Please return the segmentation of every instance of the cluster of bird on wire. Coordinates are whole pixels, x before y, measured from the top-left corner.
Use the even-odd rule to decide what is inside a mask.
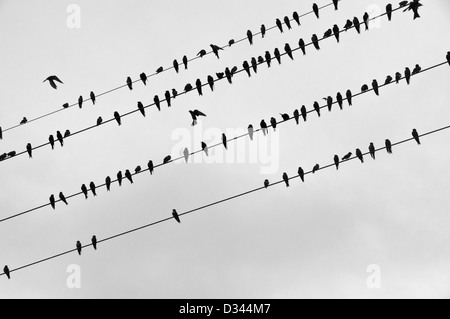
[[[352,158],[353,154],[354,153],[350,152],[341,158],[339,155],[335,155],[333,159],[335,165],[337,170],[339,170],[339,167],[342,162],[346,162]],[[393,154],[393,144],[389,139],[385,139],[385,148],[388,154]],[[368,150],[371,157],[374,161],[376,158],[376,148],[374,143],[370,143]],[[417,130],[413,128],[412,136],[418,145],[421,145],[420,136]],[[362,151],[358,148],[355,152],[356,157],[364,164],[364,156]],[[298,171],[298,177],[305,183],[305,172],[303,168],[299,166]],[[282,177],[287,187],[291,187],[289,183],[290,179],[287,173],[283,173]],[[314,174],[321,169],[320,165],[316,164],[310,173]],[[264,187],[267,189],[271,184],[267,178],[264,182]]]

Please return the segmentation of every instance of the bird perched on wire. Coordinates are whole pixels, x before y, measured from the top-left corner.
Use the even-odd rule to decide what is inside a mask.
[[[334,163],[336,167],[337,170],[339,170],[340,159],[338,155],[335,155],[334,158]]]
[[[313,105],[314,108],[318,115],[319,118],[321,116],[321,112],[320,109],[321,109],[319,104],[316,100]]]
[[[254,130],[254,129],[253,125],[249,125],[248,128],[248,133],[251,141],[253,140]]]
[[[328,109],[331,113],[333,102],[333,98],[330,96],[329,96],[326,98],[323,99],[326,100]]]
[[[352,90],[347,90],[346,95],[346,96],[349,106],[352,106],[352,101],[353,95],[351,91]]]
[[[276,25],[282,34],[284,32],[283,29],[282,23],[280,19],[277,19],[276,21]]]
[[[123,175],[122,171],[119,171],[117,174],[117,178],[119,186],[123,185],[122,184],[123,179]]]
[[[304,104],[301,108],[301,114],[303,118],[304,122],[308,121],[307,120],[307,113],[308,113],[306,108]]]
[[[368,13],[366,12],[365,11],[363,18],[363,19],[365,26],[365,30],[368,31],[369,29],[369,18],[370,18]]]
[[[56,202],[55,199],[54,195],[52,194],[49,199],[51,207],[54,209],[55,209]]]
[[[450,65],[450,51],[448,52],[447,53],[446,58],[449,65]]]
[[[391,21],[392,17],[393,7],[391,3],[389,3],[386,7],[386,12],[388,19],[388,21]]]
[[[225,75],[229,83],[232,84],[232,81],[233,75],[230,69],[227,67],[225,70]]]
[[[410,84],[411,72],[411,71],[407,66],[405,69],[405,78],[407,82],[408,86]]]
[[[52,148],[52,150],[54,149],[55,141],[54,137],[55,136],[51,135],[49,137],[49,142]]]
[[[324,34],[323,38],[328,38],[332,36],[333,34],[333,33],[332,29],[328,29]]]
[[[418,145],[421,145],[420,138],[420,137],[417,130],[415,128],[412,133],[413,138],[415,139]]]
[[[244,61],[243,64],[243,69],[245,70],[249,77],[251,77],[250,64],[249,65],[248,61]]]
[[[3,269],[4,273],[7,277],[9,279],[11,279],[10,272],[10,271],[7,265],[5,265]]]
[[[343,110],[343,97],[341,93],[339,91],[336,96],[337,102],[341,110]]]
[[[300,167],[298,168],[298,172],[299,178],[303,181],[301,182],[305,182],[305,173],[302,167]]]
[[[349,153],[345,155],[342,159],[342,161],[348,161],[352,156],[353,155],[352,152],[349,152]]]
[[[29,156],[29,158],[32,158],[32,147],[31,143],[28,143],[26,147],[27,152]]]
[[[268,134],[269,130],[268,132],[268,126],[265,121],[266,120],[262,120],[260,124],[261,129],[264,135],[264,136]]]
[[[303,39],[301,37],[299,41],[299,46],[302,51],[303,55],[306,55],[306,45]]]
[[[145,73],[141,73],[140,76],[140,78],[144,85],[148,84],[147,83],[148,78],[146,74]]]
[[[294,20],[298,25],[299,26],[301,25],[300,20],[299,14],[295,11],[293,14],[293,18]]]
[[[184,56],[182,60],[182,61],[184,65],[186,71],[188,68],[188,61],[189,63],[187,56]]]
[[[234,39],[230,39],[232,40],[229,40],[228,44],[229,46],[230,47],[234,45],[235,44],[235,40]]]
[[[108,192],[110,191],[110,189],[112,181],[110,176],[107,176],[105,180],[105,184]]]
[[[392,154],[393,153],[392,148],[392,142],[388,139],[386,139],[385,144],[386,149],[388,153],[388,154]]]
[[[172,214],[172,215],[175,220],[179,223],[181,223],[181,221],[177,212],[174,208]]]
[[[142,170],[141,166],[137,166],[135,169],[135,174],[137,174],[141,172]]]
[[[202,83],[200,79],[197,79],[196,82],[196,86],[199,96],[203,96],[202,87]]]
[[[165,93],[165,97],[168,107],[171,107],[171,98],[172,98],[169,90],[168,89]]]
[[[283,179],[286,185],[286,187],[290,187],[289,182],[289,178],[287,174],[288,173],[284,173],[283,175]]]
[[[361,24],[358,18],[356,17],[354,17],[353,20],[353,24],[358,34],[362,33],[361,32]]]
[[[94,106],[96,102],[96,97],[95,93],[91,91],[90,94],[90,98],[93,104]]]
[[[339,0],[334,0],[332,1],[334,6],[334,7],[336,11],[338,10],[338,6]]]
[[[207,81],[209,85],[212,92],[214,91],[215,83],[215,82],[214,78],[210,75],[208,75]]]
[[[19,124],[22,125],[26,124],[28,121],[26,117],[23,117],[23,118]]]
[[[43,81],[44,82],[48,81],[51,87],[55,89],[57,89],[58,85],[57,87],[56,81],[57,82],[61,84],[65,84],[55,75],[51,75],[53,76],[50,76]]]
[[[69,103],[65,103],[64,105],[63,103],[63,108],[66,109],[70,107]]]
[[[151,175],[153,175],[154,169],[154,165],[152,160],[150,160],[147,165],[149,171]]]
[[[96,195],[97,197],[96,190],[96,186],[94,182],[91,182],[90,184],[90,188],[95,198]]]
[[[97,120],[97,124],[96,122],[97,126],[100,126],[103,122],[102,116],[101,118],[100,116]]]
[[[64,203],[67,205],[68,205],[68,203],[64,194],[62,193],[64,192],[60,192],[59,195],[59,199]]]
[[[222,135],[222,143],[226,150],[228,149],[228,144],[227,146],[228,140],[224,132]]]
[[[3,132],[1,126],[0,127],[0,140],[3,139]]]
[[[158,111],[161,111],[159,96],[157,95],[155,95],[154,98],[154,103],[155,105],[158,109]]]
[[[168,156],[166,156],[163,161],[163,164],[167,164],[170,163],[170,162],[172,159],[170,155]]]
[[[280,65],[281,65],[281,53],[278,48],[275,48],[274,53],[275,57]]]
[[[64,134],[64,138],[66,138],[70,137],[71,133],[70,130],[66,130]]]
[[[336,23],[333,27],[333,33],[338,43],[340,42],[340,30],[338,25]]]
[[[80,256],[82,252],[82,245],[80,241],[77,241],[76,246],[77,251]]]
[[[125,176],[130,182],[132,184],[134,183],[133,180],[131,172],[127,169],[125,172]]]
[[[173,66],[177,74],[178,72],[179,74],[179,64],[177,60],[175,59],[173,62]]]
[[[160,67],[156,70],[156,74],[162,73],[164,71],[164,67],[160,66],[162,67]]]
[[[320,165],[318,164],[316,164],[313,169],[312,172],[314,174],[318,171],[320,170]]]
[[[315,3],[313,3],[313,11],[317,18],[318,19],[320,18],[319,13],[319,8],[317,4]]]
[[[253,34],[251,30],[248,30],[247,33],[247,38],[251,46],[252,44],[253,46]]]
[[[265,59],[269,69],[271,66],[272,57],[269,51],[266,51],[265,55]]]
[[[318,50],[320,50],[319,40],[317,35],[315,34],[314,34],[311,39],[315,48]]]
[[[420,18],[419,11],[418,13],[419,8],[423,6],[420,2],[420,0],[413,0],[409,2],[409,4],[408,8],[404,10],[404,12],[413,10],[412,11],[414,12],[414,20],[418,18]]]
[[[419,74],[422,70],[422,69],[419,64],[416,64],[415,68],[413,69],[412,74],[413,75]]]
[[[351,28],[353,27],[353,23],[349,18],[344,26],[344,28],[346,32]]]
[[[357,158],[362,162],[360,163],[364,163],[364,159],[362,151],[359,149],[356,150],[356,154]]]
[[[400,84],[399,83],[402,78],[402,76],[400,72],[396,72],[395,78],[396,82],[396,84]]]
[[[257,73],[258,65],[258,63],[255,57],[252,57],[251,61],[251,65],[255,74]]]
[[[98,242],[96,236],[94,235],[91,240],[92,245],[95,251],[96,249],[97,251],[97,244]]]
[[[138,109],[144,117],[146,116],[145,109],[143,103],[139,101],[137,105],[138,105]]]
[[[198,57],[202,58],[207,54],[206,50],[202,49],[197,55]]]
[[[204,142],[202,142],[201,145],[203,151],[205,152],[206,156],[209,156],[208,151],[208,147],[206,143]]]
[[[189,151],[188,148],[185,148],[183,152],[183,154],[186,162],[187,164],[189,159],[190,153]]]
[[[392,76],[388,75],[386,78],[385,82],[383,83],[386,85],[390,84],[390,82],[391,84],[393,80]]]
[[[378,83],[376,79],[374,79],[372,83],[372,87],[376,95],[379,96],[379,87]]]
[[[262,25],[261,26],[260,30],[262,37],[263,38],[264,38],[266,33],[266,28],[264,24]]]
[[[285,51],[289,57],[293,60],[294,60],[293,53],[292,55],[292,50],[289,44],[287,42],[285,45]]]
[[[270,183],[268,179],[267,178],[264,182],[264,187],[267,189],[270,185]]]
[[[369,152],[371,156],[375,161],[376,157],[375,155],[376,151],[375,147],[373,143],[370,143],[369,148]]]
[[[297,109],[295,110],[293,115],[297,125],[301,124],[300,123],[300,111]]]
[[[62,133],[59,131],[57,131],[56,136],[58,141],[60,142],[62,148],[64,145],[64,139]]]
[[[273,117],[272,117],[270,122],[272,127],[274,131],[276,131],[277,125],[277,120]]]
[[[88,190],[85,184],[84,183],[81,187],[82,192],[85,196],[85,199],[88,199]]]
[[[286,26],[287,26],[290,31],[292,28],[289,17],[286,16],[284,19],[284,22]]]
[[[219,58],[219,51],[221,50],[225,50],[220,47],[216,45],[212,44],[209,46],[211,47],[213,52],[219,60],[220,56]]]
[[[361,88],[361,92],[367,92],[369,89],[368,85],[366,84],[364,84]]]
[[[133,82],[131,78],[129,77],[128,77],[126,82],[129,89],[129,90],[133,90]]]
[[[197,125],[198,121],[198,117],[203,116],[201,117],[206,117],[207,115],[202,112],[198,110],[190,110],[189,112],[192,118],[193,122],[192,121],[192,126],[193,126]]]
[[[121,126],[122,122],[121,124],[121,118],[120,114],[116,111],[115,113],[114,111],[114,117],[116,120],[119,126]]]

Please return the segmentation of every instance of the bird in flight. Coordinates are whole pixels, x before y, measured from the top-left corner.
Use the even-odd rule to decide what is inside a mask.
[[[413,138],[415,139],[419,146],[420,144],[421,146],[420,137],[417,130],[415,128],[412,133]]]
[[[172,214],[172,215],[175,220],[179,223],[181,223],[181,221],[177,212],[174,208]]]
[[[77,251],[80,256],[82,252],[82,245],[80,241],[77,241],[76,246]]]
[[[193,122],[192,121],[192,126],[193,126],[197,125],[198,121],[198,116],[199,118],[201,116],[206,117],[206,114],[198,110],[190,110],[189,112],[192,118]]]
[[[57,89],[57,85],[56,81],[57,82],[61,84],[65,84],[55,75],[51,75],[53,76],[50,76],[44,80],[44,82],[48,81],[52,88]]]

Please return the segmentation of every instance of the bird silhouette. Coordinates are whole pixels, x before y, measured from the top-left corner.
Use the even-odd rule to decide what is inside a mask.
[[[176,98],[178,95],[178,93],[176,89],[172,89],[172,95],[173,99],[177,99]]]
[[[94,106],[96,102],[96,97],[95,93],[91,91],[90,94],[90,98],[93,104]]]
[[[294,60],[294,59],[291,47],[290,46],[287,42],[285,45],[285,51],[289,57],[293,60]]]
[[[373,143],[370,143],[369,150],[369,152],[371,156],[374,160],[376,159],[375,152],[376,154],[376,150],[375,147]]]
[[[223,72],[218,72],[220,73],[216,73],[217,78],[220,80],[224,78],[225,77],[225,73]]]
[[[282,116],[283,121],[289,121],[290,119],[290,115],[285,113],[286,114],[281,114],[280,112],[281,118]]]
[[[413,69],[412,74],[413,75],[419,74],[422,70],[422,69],[419,64],[416,64],[415,68]]]
[[[27,123],[28,121],[26,117],[23,117],[23,118],[20,123],[20,125],[23,125]]]
[[[212,48],[213,52],[219,60],[220,57],[219,56],[219,51],[224,49],[222,49],[222,48],[216,45],[211,44],[210,47]]]
[[[301,25],[300,20],[299,14],[296,12],[293,13],[293,17],[294,21],[298,24],[299,27]]]
[[[59,199],[64,203],[67,205],[68,205],[68,203],[64,194],[62,193],[64,192],[60,192],[59,195]]]
[[[198,57],[203,58],[206,54],[207,56],[207,54],[206,50],[202,49],[197,55]]]
[[[175,220],[179,223],[181,223],[181,221],[177,212],[174,208],[172,214],[172,215]]]
[[[248,128],[248,133],[251,141],[253,140],[254,130],[254,129],[253,125],[249,125]]]
[[[79,96],[78,103],[79,108],[82,109],[82,106],[84,101],[82,96]]]
[[[245,70],[249,77],[251,77],[250,65],[249,65],[248,61],[244,61],[243,64],[243,69]]]
[[[121,118],[120,114],[116,111],[115,113],[114,111],[114,117],[116,120],[119,126],[123,123],[121,123]]]
[[[334,6],[334,7],[336,11],[338,10],[338,6],[339,0],[334,0],[332,1]]]
[[[255,57],[254,56],[251,60],[251,65],[255,74],[257,73],[258,65],[258,63]]]
[[[171,95],[170,91],[167,90],[165,93],[165,97],[168,107],[171,107]]]
[[[54,209],[55,209],[56,202],[55,199],[54,195],[52,194],[49,199],[51,207]]]
[[[29,156],[29,158],[32,158],[32,147],[31,143],[28,143],[26,147],[27,152]]]
[[[312,9],[313,7],[313,11],[317,18],[318,19],[320,18],[319,13],[319,8],[317,4],[315,3],[314,2]]]
[[[121,172],[120,170],[117,174],[117,179],[120,187],[121,185],[122,187],[123,175],[122,170]]]
[[[135,174],[137,174],[141,172],[142,170],[141,166],[137,166],[135,169]]]
[[[201,145],[203,151],[205,152],[206,156],[209,156],[208,151],[208,147],[206,143],[204,142],[202,142]]]
[[[97,197],[96,190],[96,186],[94,182],[91,182],[90,185],[90,189],[95,197],[96,195]]]
[[[349,152],[349,153],[345,155],[342,159],[342,161],[348,161],[352,156],[353,155],[352,152]]]
[[[328,29],[324,34],[323,38],[328,38],[332,36],[333,34],[333,33],[332,29]]]
[[[284,22],[290,31],[292,28],[289,17],[286,16],[284,19]]]
[[[68,130],[66,130],[64,134],[64,138],[68,138],[71,134],[72,133]]]
[[[262,38],[264,38],[266,33],[266,29],[265,25],[261,25],[260,31],[262,36]]]
[[[385,144],[386,149],[388,153],[388,154],[392,154],[393,153],[392,148],[392,142],[388,139],[386,139]]]
[[[325,99],[327,103],[328,110],[331,112],[333,103],[333,98],[330,96],[329,96],[326,98]]]
[[[364,84],[361,88],[361,92],[367,92],[369,89],[368,85],[366,84]]]
[[[64,145],[64,141],[62,133],[59,131],[57,131],[56,136],[58,141],[60,142],[62,148]]]
[[[386,12],[388,19],[388,21],[391,21],[392,17],[393,7],[391,3],[389,3],[386,7]]]
[[[177,60],[175,59],[173,62],[173,66],[177,74],[178,72],[179,74],[179,64]]]
[[[3,139],[3,132],[1,126],[0,127],[0,140]]]
[[[259,64],[263,64],[265,61],[265,59],[261,56],[259,56],[257,61],[258,61]]]
[[[399,83],[402,78],[402,76],[400,72],[397,72],[395,76],[396,84],[400,84]]]
[[[11,158],[15,156],[16,156],[16,151],[12,151],[8,153],[7,156]]]
[[[312,173],[314,174],[318,171],[320,170],[320,165],[318,164],[316,164],[313,169]]]
[[[96,249],[97,251],[97,244],[98,242],[96,236],[94,235],[91,240],[92,245],[95,251]]]
[[[301,112],[304,122],[308,121],[307,120],[307,113],[308,113],[306,108],[304,104],[301,109]],[[320,114],[320,110],[319,108],[319,112]]]
[[[266,51],[265,55],[265,59],[267,64],[269,68],[271,67],[271,63],[272,59],[271,55],[269,51]]]
[[[359,149],[356,150],[356,154],[357,158],[362,162],[360,163],[364,163],[364,159],[362,151]]]
[[[225,75],[229,83],[232,84],[232,79],[233,75],[230,69],[227,67],[225,70]]]
[[[188,149],[189,148],[185,148],[183,153],[186,163],[188,163],[189,155],[190,157],[190,153]]]
[[[370,18],[368,13],[366,11],[363,17],[363,19],[365,26],[365,30],[368,31],[369,29],[369,18]]]
[[[158,111],[161,111],[160,104],[160,100],[158,95],[155,95],[154,99],[154,103],[157,108],[158,108]]]
[[[131,172],[127,169],[125,172],[125,176],[130,182],[132,184],[134,183],[133,180]]]
[[[85,184],[84,183],[81,187],[82,192],[85,196],[86,199],[88,199],[88,190]]]
[[[247,33],[247,38],[251,46],[252,44],[253,46],[253,34],[251,30],[248,30]]]
[[[419,8],[424,5],[422,5],[419,1],[421,0],[413,0],[409,2],[409,7],[403,11],[411,11],[411,9],[414,13],[414,20],[418,18],[420,18],[420,16],[418,12]]]
[[[300,121],[300,114],[299,110],[295,109],[297,110],[295,110],[293,116],[294,114],[294,118],[295,120],[297,125],[299,125]]]
[[[411,71],[407,66],[405,69],[405,78],[407,82],[408,86],[410,84],[411,72]]]
[[[377,80],[374,79],[372,83],[372,87],[376,95],[379,96],[379,86]]]
[[[273,117],[272,117],[270,122],[272,127],[274,131],[276,131],[277,125],[277,120]]]
[[[346,32],[351,28],[353,27],[353,23],[349,18],[344,26],[344,28]]]
[[[182,60],[183,63],[186,71],[188,68],[188,60],[187,56],[184,56]]]
[[[393,79],[392,76],[388,75],[386,79],[384,84],[387,85],[391,83],[392,83]]]
[[[111,184],[112,182],[111,177],[107,176],[105,180],[106,187],[108,192],[110,191]]]
[[[141,73],[140,76],[140,78],[144,85],[146,86],[148,78],[146,74],[145,73]]]
[[[164,67],[160,66],[162,67],[160,67],[156,70],[156,74],[162,73],[164,71]]]
[[[3,268],[4,274],[8,277],[6,278],[11,279],[10,272],[10,271],[7,265]]]
[[[302,167],[299,167],[298,170],[298,174],[299,176],[303,183],[304,181],[305,183],[305,179],[304,176],[305,178],[305,173]]]
[[[212,92],[214,91],[215,82],[213,77],[210,74],[207,79],[207,81],[209,85]]]
[[[197,79],[196,82],[196,86],[199,96],[202,96],[203,95],[202,88],[202,83],[200,79]]]
[[[133,83],[131,78],[129,77],[128,77],[126,82],[129,89],[129,90],[133,90]]]
[[[412,133],[413,138],[415,139],[418,145],[421,145],[420,137],[417,130],[415,128]]]
[[[50,134],[49,138],[49,142],[52,148],[52,150],[54,149],[55,141],[55,140],[52,134],[51,136]]]
[[[314,45],[314,47],[318,50],[320,50],[319,40],[316,34],[314,34],[311,39]]]
[[[361,24],[358,18],[356,17],[354,17],[353,20],[353,24],[358,34],[362,33],[361,32]]]
[[[80,241],[77,241],[76,246],[77,251],[80,256],[82,252],[82,245]]]
[[[226,150],[227,148],[228,150],[227,142],[227,138],[225,134],[223,132],[222,137],[222,142]]]
[[[7,153],[4,153],[0,155],[0,161],[4,161],[7,157],[8,156]]]
[[[286,187],[290,187],[289,182],[289,178],[287,174],[288,173],[283,173],[283,179],[286,184]]]
[[[335,155],[334,158],[334,163],[336,167],[337,170],[339,170],[340,159],[338,155]]]
[[[270,185],[270,183],[268,179],[267,178],[264,182],[264,187],[267,189]]]
[[[207,117],[205,116],[207,115],[202,112],[198,110],[194,110],[192,111],[193,110],[189,111],[190,114],[192,118],[193,122],[192,121],[192,126],[193,126],[197,125],[198,121],[198,117],[202,116],[205,117]]]
[[[167,164],[170,163],[170,162],[172,159],[170,155],[168,156],[166,156],[163,161],[163,164]]]
[[[409,1],[401,1],[399,4],[400,8],[402,8],[408,5],[409,3]]]
[[[101,118],[100,116],[97,120],[97,126],[100,126],[103,122],[102,116]]]
[[[320,109],[321,109],[319,104],[316,100],[313,105],[313,106],[319,117],[321,116]]]
[[[137,105],[138,105],[138,109],[145,118],[146,115],[145,109],[143,103],[139,101]]]
[[[276,25],[282,34],[284,32],[283,29],[282,23],[280,19],[277,19],[276,21]]]
[[[346,95],[346,96],[349,106],[352,106],[352,101],[353,95],[351,91],[349,90],[347,90]]]
[[[154,169],[154,165],[152,160],[150,160],[147,165],[149,171],[151,175],[153,175]]]
[[[275,57],[280,65],[281,65],[281,54],[278,48],[275,48],[274,53]]]
[[[446,58],[449,65],[450,65],[450,51],[448,52],[447,53]]]
[[[336,97],[337,101],[338,104],[341,110],[343,110],[343,97],[341,93],[339,92],[338,92]]]
[[[57,89],[58,88],[57,83],[64,84],[56,75],[53,75],[48,77],[42,82],[44,82],[48,81],[50,85],[53,89]]]
[[[235,44],[235,41],[236,40],[233,39],[229,40],[229,44],[228,42],[229,46],[230,47]]]
[[[260,124],[261,129],[264,135],[264,136],[268,134],[269,130],[268,132],[268,127],[265,121],[266,120],[262,120]]]
[[[335,24],[333,27],[333,33],[338,43],[340,42],[340,31],[339,26]]]
[[[299,46],[303,53],[303,55],[306,55],[306,45],[303,39],[301,37],[299,41]]]

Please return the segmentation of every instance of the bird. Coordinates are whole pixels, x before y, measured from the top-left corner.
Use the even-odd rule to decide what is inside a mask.
[[[248,128],[248,133],[251,141],[252,139],[253,141],[254,129],[253,125],[249,125]]]
[[[96,249],[97,251],[97,239],[95,235],[94,235],[91,240],[92,245],[95,251]]]
[[[410,84],[411,72],[411,71],[407,66],[405,69],[405,78],[407,82],[408,86]]]
[[[97,120],[97,126],[101,125],[103,122],[102,116],[101,118],[100,116]]]
[[[287,42],[285,45],[285,51],[287,54],[291,59],[292,60],[294,60],[293,53],[292,55],[292,50],[289,44]]]
[[[450,65],[450,51],[448,52],[447,53],[446,58],[449,65]]]
[[[107,176],[105,180],[106,187],[108,192],[110,191],[111,184],[112,182],[111,177]]]
[[[276,22],[276,24],[281,33],[285,32],[283,30],[283,28],[282,23],[280,19],[277,19]]]
[[[83,96],[79,96],[78,103],[79,108],[82,109],[82,106],[84,101]]]
[[[340,42],[340,30],[338,25],[336,23],[333,27],[333,33],[338,43]]]
[[[181,223],[181,221],[177,212],[174,208],[172,214],[172,215],[175,220],[179,223]]]
[[[251,65],[255,74],[257,73],[258,65],[258,63],[255,57],[252,57],[251,61]]]
[[[391,21],[393,9],[393,7],[391,3],[389,3],[386,7],[386,11],[388,19],[388,21]]]
[[[377,80],[374,79],[372,83],[372,87],[376,95],[379,96],[379,86]]]
[[[94,182],[91,182],[90,185],[90,189],[95,197],[96,195],[97,197],[96,190],[96,186]]]
[[[225,75],[229,83],[232,84],[232,79],[233,75],[230,69],[227,67],[225,70]]]
[[[338,92],[336,97],[337,101],[338,104],[341,110],[343,110],[343,97],[341,93],[339,92]]]
[[[62,148],[64,146],[64,142],[62,133],[59,131],[57,131],[56,136],[58,141],[60,142]]]
[[[64,196],[63,192],[60,192],[59,195],[60,200],[66,204],[67,206],[68,204],[68,203],[65,196]]]
[[[155,105],[158,109],[159,112],[161,110],[160,105],[160,100],[158,95],[155,95],[154,99],[154,103]]]
[[[250,65],[249,65],[248,61],[244,61],[243,64],[243,69],[245,70],[249,77],[251,77]]]
[[[186,71],[188,68],[188,60],[187,56],[184,56],[182,60],[183,63]]]
[[[402,78],[402,76],[400,72],[397,72],[395,76],[396,84],[400,84],[399,83]]]
[[[64,138],[66,138],[70,137],[71,133],[70,130],[66,130],[64,134]]]
[[[361,32],[361,24],[358,18],[356,17],[354,17],[353,21],[353,25],[354,25],[357,32],[359,35]]]
[[[226,150],[227,148],[228,150],[227,143],[227,138],[225,134],[223,132],[222,137],[222,142]]]
[[[388,139],[386,139],[385,143],[386,149],[388,153],[388,154],[392,154],[393,153],[392,150],[392,142]]]
[[[165,97],[168,107],[171,107],[171,96],[170,91],[167,90],[165,93]]]
[[[54,148],[55,140],[52,134],[51,136],[50,134],[49,138],[49,142],[52,148],[53,151]]]
[[[278,48],[275,48],[274,53],[275,57],[280,65],[281,65],[281,54]]]
[[[401,1],[399,4],[400,8],[402,8],[408,5],[409,1]]]
[[[138,106],[138,108],[141,113],[144,117],[146,116],[145,109],[143,103],[139,101],[137,104]]]
[[[272,127],[274,130],[275,131],[276,131],[277,125],[277,120],[273,117],[272,117],[270,122]]]
[[[302,181],[303,182],[305,182],[304,176],[305,178],[305,173],[302,167],[299,167],[298,170],[298,174],[300,178]]]
[[[150,160],[147,165],[149,171],[151,175],[153,175],[154,169],[154,165],[152,160]]]
[[[265,55],[265,59],[267,64],[269,68],[271,67],[271,63],[272,59],[271,55],[269,51],[266,51]]]
[[[370,143],[369,148],[369,152],[372,158],[375,160],[376,156],[375,158],[375,154],[376,150],[375,147],[373,143]]]
[[[230,39],[232,40],[229,40],[228,45],[229,43],[229,47],[230,47],[235,44],[235,40],[234,39]]]
[[[294,114],[294,118],[295,120],[297,125],[299,125],[300,117],[300,113],[298,109],[295,110],[293,116]]]
[[[363,17],[363,20],[365,25],[365,29],[366,31],[369,30],[369,18],[370,18],[368,13],[366,11]]]
[[[361,92],[367,92],[369,89],[368,85],[366,84],[364,84],[361,88]]]
[[[54,209],[55,209],[56,202],[55,199],[54,195],[52,194],[49,199],[51,207]]]
[[[208,151],[208,147],[206,143],[205,142],[201,142],[201,146],[203,151],[205,152],[206,156],[209,156]]]
[[[29,158],[32,158],[32,147],[31,143],[28,143],[26,147],[27,152],[29,156]]]
[[[281,114],[280,112],[281,118],[282,116],[283,121],[289,121],[291,119],[290,115],[285,113],[286,114]]]
[[[140,78],[144,85],[146,85],[148,78],[146,74],[145,73],[141,73],[140,76]]]
[[[420,0],[413,0],[409,2],[409,7],[403,11],[411,11],[411,9],[414,13],[414,20],[421,17],[420,16],[418,12],[418,11],[421,6],[423,6],[420,2]]]
[[[188,163],[189,158],[190,154],[190,153],[188,149],[189,148],[185,148],[183,153],[186,163]]]
[[[80,241],[77,241],[76,246],[77,251],[80,256],[82,252],[82,245]]]
[[[307,113],[308,113],[306,108],[304,104],[301,109],[301,112],[304,122],[308,121],[307,120]],[[319,112],[320,114],[320,109]]]
[[[11,158],[15,156],[16,156],[16,151],[12,151],[8,153],[7,156]]]
[[[329,111],[331,112],[333,103],[333,98],[330,96],[329,96],[326,98],[325,99],[327,102],[327,106]]]
[[[334,158],[334,163],[336,167],[337,171],[339,169],[340,159],[338,155],[335,155]]]
[[[247,38],[251,46],[252,44],[253,46],[253,34],[251,30],[248,30],[247,33]]]
[[[116,120],[119,126],[123,123],[121,123],[121,118],[120,114],[116,111],[115,113],[114,111],[114,117]]]
[[[177,60],[175,59],[173,62],[173,66],[177,74],[178,72],[179,74],[179,64]]]
[[[261,56],[259,56],[257,61],[258,61],[259,64],[263,64],[265,61],[263,57]]]
[[[86,199],[88,199],[88,190],[85,184],[84,183],[81,187],[82,192],[85,196]]]
[[[342,161],[348,161],[352,156],[353,155],[352,152],[349,152],[349,153],[345,155],[342,159]]]
[[[222,49],[222,48],[216,45],[211,44],[210,47],[212,48],[213,52],[219,60],[220,57],[219,56],[219,51],[224,49]]]
[[[295,11],[293,14],[293,15],[294,22],[295,20],[298,25],[299,26],[301,25],[300,20],[299,14]]]
[[[133,90],[133,83],[131,78],[129,77],[128,77],[126,82],[129,89],[129,90]]]
[[[176,98],[178,95],[178,93],[176,89],[172,89],[172,95],[173,99],[177,99]]]
[[[20,125],[23,125],[27,123],[28,121],[26,117],[23,117],[23,118],[20,123]]]
[[[346,32],[353,26],[353,23],[349,18],[344,26],[344,28]]]
[[[353,95],[351,91],[349,90],[347,90],[346,95],[346,96],[349,106],[352,106],[352,101]]]
[[[283,173],[283,179],[286,184],[286,187],[290,187],[289,182],[289,178],[287,174],[288,173]]]
[[[318,164],[316,164],[313,169],[312,173],[314,174],[318,171],[320,170],[320,165]]]
[[[333,34],[333,33],[332,29],[328,29],[324,34],[323,38],[328,38],[332,36]]]
[[[210,74],[207,79],[207,81],[209,85],[212,92],[214,91],[215,82],[213,77]]]
[[[270,183],[268,179],[267,178],[264,182],[264,187],[267,189],[270,185]]]
[[[202,58],[207,54],[206,50],[202,49],[197,55],[198,57]]]
[[[197,121],[199,116],[207,117],[205,116],[208,116],[202,112],[198,110],[190,110],[189,112],[192,118],[193,122],[192,121],[192,126],[193,126],[197,125],[198,121]]]
[[[1,126],[0,127],[0,140],[3,139],[3,132]]]
[[[134,183],[133,180],[131,172],[127,169],[125,172],[125,176],[130,182],[132,184]]]
[[[392,76],[388,75],[386,79],[384,84],[386,85],[392,83],[393,79]]]
[[[168,156],[166,156],[163,161],[164,164],[168,164],[172,159],[170,155]]]
[[[3,269],[5,275],[6,275],[8,279],[11,279],[10,275],[10,271],[7,265],[5,265]]]
[[[156,74],[162,73],[164,71],[164,67],[160,66],[162,67],[160,67],[156,70]]]
[[[96,102],[96,97],[95,93],[91,91],[90,94],[90,98],[93,103],[94,106]]]
[[[414,75],[419,74],[422,70],[419,64],[416,64],[416,65],[413,71],[412,70],[412,75]]]
[[[199,96],[202,96],[203,95],[202,88],[202,83],[200,79],[197,79],[196,82],[196,86]]]
[[[318,50],[320,50],[319,40],[316,34],[314,34],[311,39],[314,45],[314,47]]]
[[[262,132],[263,132],[264,136],[268,134],[268,127],[265,121],[266,120],[262,120],[260,124]]]
[[[122,171],[119,171],[117,174],[117,179],[120,187],[122,184],[123,176]]]
[[[356,155],[361,162],[362,163],[364,163],[364,159],[362,151],[359,149],[356,150]]]
[[[53,89],[57,89],[58,85],[57,87],[56,81],[57,82],[61,84],[65,84],[55,75],[53,75],[48,77],[42,82],[44,82],[48,81],[50,85]]]
[[[137,166],[135,169],[135,174],[137,174],[141,172],[142,170],[141,166]]]
[[[220,72],[218,73],[216,73],[217,78],[220,80],[224,78],[225,74],[226,73]]]
[[[321,116],[320,110],[320,106],[318,102],[316,100],[313,105],[313,106],[319,117]]]
[[[313,5],[313,11],[316,16],[319,20],[320,17],[319,16],[319,8],[317,4],[315,2]]]
[[[417,130],[415,128],[412,133],[413,138],[415,139],[418,145],[421,145],[420,138],[420,137]]]
[[[333,0],[333,4],[336,11],[338,10],[338,4],[339,0]]]
[[[7,157],[8,156],[7,153],[4,153],[0,155],[0,161],[4,161]]]
[[[303,39],[301,38],[299,41],[299,46],[303,53],[303,55],[306,55],[306,45]]]
[[[261,33],[263,39],[264,38],[266,33],[266,28],[264,24],[260,26],[262,27],[260,29]]]
[[[284,19],[284,22],[290,31],[292,28],[289,17],[286,16]]]

